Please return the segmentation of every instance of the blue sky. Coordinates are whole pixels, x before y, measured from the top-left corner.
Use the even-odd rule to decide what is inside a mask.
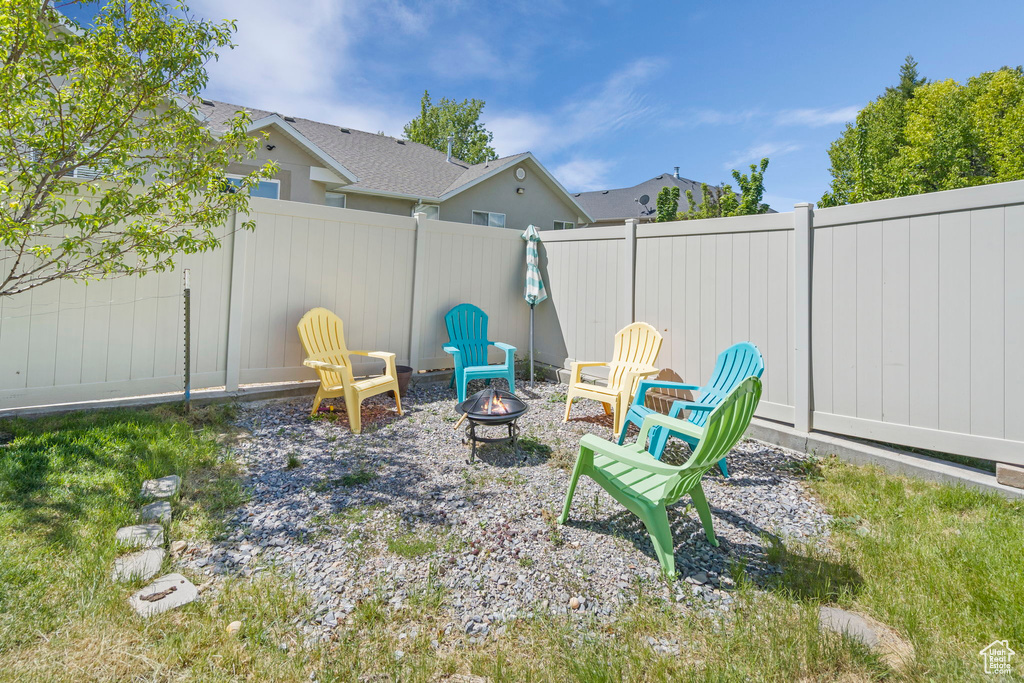
[[[501,155],[530,150],[572,191],[630,186],[680,165],[681,176],[713,183],[729,180],[729,171],[770,156],[766,185],[772,207],[784,211],[797,201],[816,201],[829,184],[827,148],[859,108],[894,83],[905,54],[913,54],[926,78],[963,80],[982,71],[1023,63],[1024,1],[818,2],[589,2],[338,0],[200,0],[190,3],[194,13],[209,19],[238,19],[237,48],[210,67],[209,97],[397,136],[417,111],[424,88],[435,97],[478,98],[487,102],[482,119],[495,134],[494,145]]]

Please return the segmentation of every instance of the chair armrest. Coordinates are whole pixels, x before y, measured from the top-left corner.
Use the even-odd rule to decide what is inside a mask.
[[[510,345],[505,343],[499,342],[489,342],[489,344],[496,347],[501,350],[508,352],[508,351],[512,351],[513,353],[517,350],[516,347]]]
[[[394,380],[397,380],[396,359],[396,354],[392,352],[376,351],[366,353],[367,356],[383,360],[385,364],[385,374]]]
[[[633,402],[634,405],[644,405],[646,392],[650,389],[655,388],[682,390],[698,390],[699,387],[668,381],[644,379],[639,382]]]
[[[584,362],[574,361],[571,366],[569,386],[581,383],[581,374],[582,368],[589,367],[595,367],[610,366],[610,363],[606,362]]]
[[[669,416],[676,419],[682,410],[699,411],[707,411],[709,412],[715,408],[709,405],[698,402],[693,402],[682,400],[675,400],[670,409]]]
[[[388,357],[395,357],[396,354],[391,352],[377,351],[353,350],[349,350],[349,354],[353,354],[358,355],[378,358],[382,360],[387,360]]]
[[[664,427],[671,431],[685,431],[692,428],[692,425],[687,421],[657,413],[652,413],[645,416],[636,443],[641,444],[645,444],[649,432],[652,427]],[[707,410],[712,410],[713,408],[709,406],[702,406],[698,409]]]
[[[460,354],[460,350],[457,347],[449,345],[443,345],[442,347],[445,352],[454,356],[458,356]]]
[[[505,352],[505,365],[509,368],[514,368],[516,347],[505,343],[497,342],[488,342],[489,345],[497,348]]]
[[[658,368],[651,366],[645,369],[636,369],[627,371],[623,379],[620,392],[620,396],[624,394],[624,398],[628,402],[632,396],[634,386],[641,378],[646,377],[659,372]]]
[[[605,456],[622,463],[653,474],[674,475],[681,471],[682,467],[665,464],[651,457],[646,453],[637,453],[625,447],[612,443],[592,434],[587,434],[581,440],[580,444],[581,450],[587,449]]]
[[[349,369],[344,366],[339,366],[322,361],[318,361],[309,359],[304,359],[303,365],[311,368],[337,372],[343,372]]]

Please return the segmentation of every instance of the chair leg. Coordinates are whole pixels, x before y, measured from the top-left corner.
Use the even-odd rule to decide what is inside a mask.
[[[449,386],[449,388],[454,388],[456,379],[456,374],[457,374],[455,370],[453,370],[450,381]]]
[[[655,551],[664,573],[670,578],[675,578],[676,573],[673,541],[665,507],[661,506],[649,510],[642,518],[650,536]]]
[[[650,453],[655,459],[660,460],[666,447],[669,436],[669,431],[662,427],[655,427],[651,429],[650,438]]]
[[[728,469],[726,459],[724,456],[718,463],[718,466],[722,474],[725,478],[729,478],[730,475]]]
[[[465,402],[468,380],[464,375],[459,377],[456,384],[457,388],[457,394],[458,402]]]
[[[312,409],[310,415],[312,416],[316,415],[318,409],[323,399],[322,386],[317,392],[312,405]]]
[[[571,389],[567,392],[566,403],[566,407],[563,422],[567,422],[569,418],[572,405],[572,401],[573,397]]]
[[[628,426],[632,423],[631,415],[627,413],[626,418],[624,421],[618,437],[618,445],[623,445],[628,430]]]
[[[718,547],[719,543],[715,536],[712,522],[712,518],[708,504],[699,481],[689,492],[703,527],[708,541],[713,547]]]
[[[403,410],[402,410],[400,394],[397,388],[393,391],[395,399],[397,412],[399,416],[403,415]]]
[[[571,477],[562,512],[558,520],[559,524],[564,524],[568,521],[570,507],[574,496],[579,477],[581,476],[584,462],[584,450],[581,446]]]
[[[602,402],[603,410],[604,408],[605,415],[609,415],[613,414],[613,412],[611,404],[604,402]]]
[[[510,371],[507,377],[509,388],[510,393],[515,393],[515,389],[514,370]]]
[[[361,401],[357,398],[353,396],[345,398],[347,412],[349,419],[351,432],[357,434],[361,434]]]

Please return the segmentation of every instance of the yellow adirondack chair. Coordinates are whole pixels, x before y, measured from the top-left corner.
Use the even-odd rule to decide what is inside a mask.
[[[592,399],[603,402],[606,414],[614,414],[614,433],[618,434],[638,383],[640,379],[657,374],[659,370],[655,365],[663,340],[659,332],[648,323],[638,322],[625,327],[615,335],[614,358],[611,362],[574,362],[571,367],[571,375],[566,401],[565,422],[569,418],[573,397],[579,397]],[[606,366],[610,369],[607,385],[586,384],[581,381],[582,368]]]
[[[364,398],[393,390],[398,414],[402,416],[402,411],[398,387],[394,353],[349,350],[345,344],[342,320],[332,312],[319,306],[304,314],[298,325],[298,332],[307,356],[302,364],[316,370],[321,383],[313,403],[311,415],[315,414],[322,400],[326,398],[344,397],[351,430],[355,434],[361,433],[360,405]],[[385,371],[383,375],[358,381],[354,379],[350,358],[353,354],[382,359],[385,363]]]

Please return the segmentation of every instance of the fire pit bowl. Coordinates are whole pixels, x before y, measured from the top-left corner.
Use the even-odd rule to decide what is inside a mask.
[[[486,389],[475,394],[456,406],[458,412],[466,414],[468,419],[479,424],[503,424],[514,421],[528,410],[528,405],[523,401],[510,392],[494,389]]]
[[[528,410],[528,405],[510,392],[489,388],[475,394],[456,406],[457,411],[464,414],[463,418],[468,422],[463,443],[472,445],[470,464],[474,461],[478,443],[512,442],[513,451],[518,454],[518,437],[521,431],[515,421]],[[499,437],[486,437],[478,435],[476,429],[483,427],[503,426],[507,426],[508,433]]]

